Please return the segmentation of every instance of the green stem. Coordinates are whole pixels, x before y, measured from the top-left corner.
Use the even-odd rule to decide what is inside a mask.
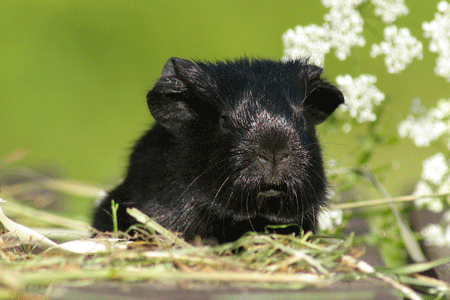
[[[31,219],[40,221],[40,222],[52,224],[61,226],[65,228],[69,228],[79,230],[91,230],[91,226],[84,222],[74,220],[39,210],[23,205],[17,203],[9,199],[3,198],[8,201],[3,202],[2,207],[6,214],[17,214],[23,217],[24,216],[31,218]]]
[[[388,204],[392,203],[405,202],[410,202],[421,198],[438,197],[450,196],[449,192],[444,193],[440,193],[425,195],[412,195],[396,197],[389,198],[385,198],[355,202],[342,203],[338,204],[331,205],[331,209],[346,209],[361,208]]]
[[[418,262],[423,262],[427,261],[427,260],[421,249],[421,248],[411,229],[404,221],[400,213],[394,203],[388,203],[394,214],[397,223],[399,227],[402,238],[409,255],[413,261]],[[379,192],[383,197],[387,198],[391,198],[391,197],[384,187],[370,170],[366,170],[360,169],[359,171],[361,175],[368,179],[372,184]]]
[[[117,213],[119,205],[117,202],[116,204],[114,200],[111,200],[111,208],[113,223],[113,231],[116,236],[117,236],[118,232],[118,224]]]

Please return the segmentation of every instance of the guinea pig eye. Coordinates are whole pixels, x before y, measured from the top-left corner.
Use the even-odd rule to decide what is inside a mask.
[[[222,115],[220,118],[220,127],[222,131],[226,133],[230,131],[232,129],[233,125],[229,117],[225,115]]]

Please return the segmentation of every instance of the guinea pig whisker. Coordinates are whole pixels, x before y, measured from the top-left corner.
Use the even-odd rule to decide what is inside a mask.
[[[230,178],[231,178],[231,175],[229,175],[223,182],[217,191],[215,195],[211,204],[211,208],[212,207],[214,206],[214,202],[216,201],[218,196],[222,189]]]
[[[203,176],[219,165],[221,163],[229,159],[224,159],[215,163],[211,166],[206,169],[199,175],[193,180],[191,182],[186,188],[180,195],[177,200],[181,199],[187,191],[191,188],[193,184]]]
[[[288,197],[291,201],[295,201],[296,213],[297,218],[300,214],[299,207],[299,203],[296,191],[292,184],[288,184]]]
[[[305,181],[306,182],[307,182],[309,186],[310,186],[316,200],[319,201],[320,201],[320,200],[315,190],[313,185],[309,179],[307,177]]]
[[[315,170],[314,169],[312,170],[320,179],[321,181],[325,183],[326,181],[323,175],[319,173]]]
[[[315,212],[315,208],[316,207],[312,206],[312,210],[311,214],[312,218],[313,228],[316,228],[317,224],[316,223],[317,218],[313,217],[317,214]]]
[[[192,186],[199,178],[202,178],[200,177],[208,171],[205,171],[203,172],[192,181],[191,182],[179,196],[177,200],[180,200],[184,195]]]
[[[301,228],[303,226],[304,220],[305,211],[304,202],[303,200],[302,200],[303,196],[299,201],[301,205],[301,211],[302,209],[300,224]],[[306,197],[307,196],[304,190],[303,186],[300,185],[299,187],[299,191]],[[298,195],[297,198],[298,200]]]
[[[302,102],[302,106],[307,99],[319,86],[314,87],[311,91],[308,92],[310,93],[306,94]],[[305,92],[307,89],[308,88],[305,88]]]
[[[211,201],[210,207],[214,212],[214,206],[218,196],[222,189],[230,178],[231,178],[231,175],[229,175],[222,183],[220,187],[217,191],[214,197],[212,203]],[[209,223],[210,218],[211,220],[211,215],[208,215],[207,222],[205,223]],[[233,193],[231,191],[231,193],[228,200],[228,202]]]
[[[231,200],[234,193],[234,191],[232,190],[229,196],[225,205],[225,209],[228,210],[230,204],[230,200]]]
[[[304,83],[304,95],[303,100],[301,104],[303,105],[304,102],[308,95],[307,96],[308,84],[307,76],[305,76],[303,77]]]
[[[248,220],[253,231],[256,232],[256,230],[254,226],[253,225],[253,224],[250,213],[249,208],[249,198],[250,194],[247,194],[246,201],[247,214]]]

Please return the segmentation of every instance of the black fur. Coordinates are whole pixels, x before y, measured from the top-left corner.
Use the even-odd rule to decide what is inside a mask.
[[[267,60],[241,60],[214,63],[194,62],[172,57],[164,66],[161,77],[147,96],[148,106],[157,124],[138,141],[131,155],[127,174],[122,184],[115,188],[96,210],[93,226],[102,231],[112,231],[112,222],[110,204],[112,198],[119,203],[118,217],[120,230],[125,230],[136,221],[126,213],[126,207],[135,207],[152,217],[166,228],[182,233],[188,241],[197,236],[204,238],[216,238],[221,242],[235,240],[247,231],[263,231],[266,225],[296,223],[306,231],[315,231],[317,213],[326,203],[326,183],[320,148],[315,132],[315,126],[325,120],[344,100],[340,91],[320,77],[323,69],[300,60],[283,62]]]

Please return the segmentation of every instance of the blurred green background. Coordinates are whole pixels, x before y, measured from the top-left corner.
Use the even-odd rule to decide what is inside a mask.
[[[87,182],[107,188],[118,182],[124,171],[129,150],[133,143],[153,122],[146,106],[145,95],[158,78],[165,61],[173,56],[191,59],[225,59],[245,56],[279,59],[283,56],[282,33],[296,25],[321,24],[326,10],[319,1],[236,1],[92,1],[88,0],[68,1],[59,0],[27,1],[18,0],[12,1],[0,0],[0,158],[20,149],[29,151],[27,157],[16,164],[38,170],[50,170],[62,178]],[[450,98],[450,86],[444,79],[435,77],[433,70],[436,54],[428,52],[428,41],[423,38],[421,22],[433,20],[438,1],[406,1],[411,14],[396,21],[396,25],[409,27],[414,35],[424,43],[424,60],[415,62],[399,75],[386,74],[382,56],[372,60],[369,55],[370,45],[381,41],[384,24],[376,17],[370,17],[373,7],[369,4],[363,9],[363,16],[368,15],[365,27],[366,47],[352,50],[352,56],[345,61],[340,61],[328,54],[325,64],[325,76],[333,81],[336,75],[348,73],[355,76],[364,73],[372,73],[378,76],[377,87],[393,100],[388,104],[389,118],[397,122],[405,118],[412,98],[419,97],[429,108],[440,98]],[[376,153],[375,162],[381,165],[394,161],[398,167],[386,177],[387,186],[393,195],[405,193],[421,173],[421,160],[437,149],[417,149],[410,141],[404,141],[394,148],[381,149]],[[346,156],[357,146],[351,135],[341,136],[326,135],[322,137],[326,158]],[[80,197],[68,197],[63,211],[89,221],[93,200]]]

